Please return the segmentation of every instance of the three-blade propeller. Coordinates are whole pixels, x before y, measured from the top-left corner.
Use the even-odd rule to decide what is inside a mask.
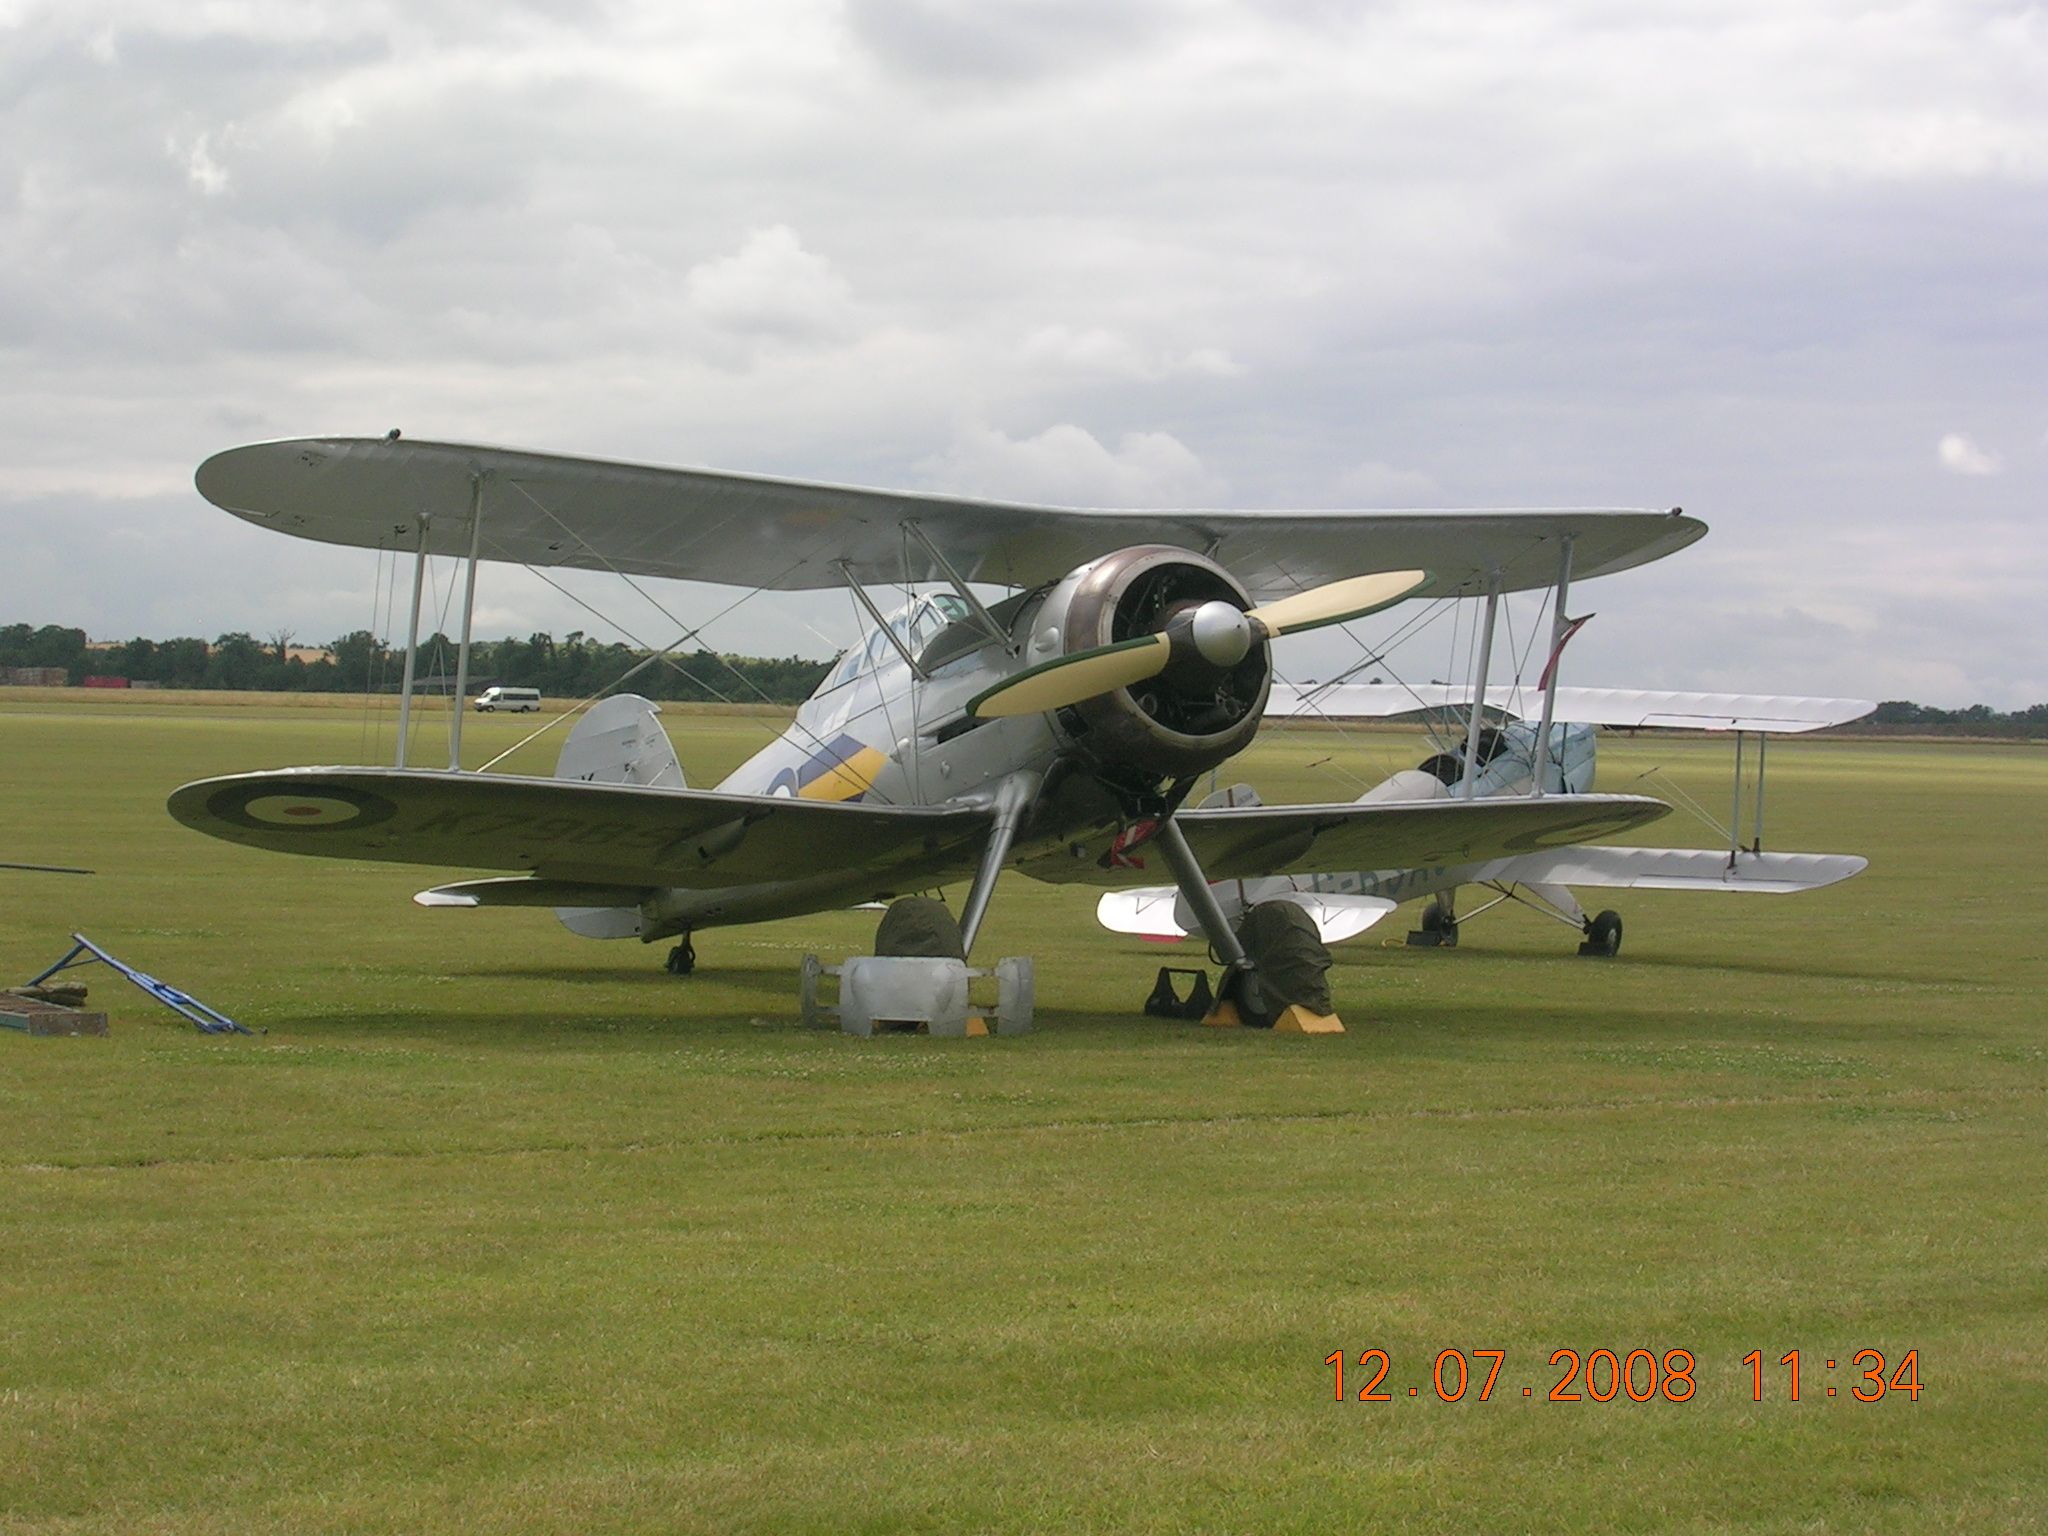
[[[1378,572],[1335,582],[1246,611],[1216,599],[1177,614],[1161,631],[1067,655],[1027,668],[968,702],[967,713],[978,718],[1008,717],[1057,709],[1158,676],[1176,661],[1203,664],[1220,674],[1239,664],[1253,647],[1282,634],[1297,633],[1366,616],[1409,595],[1430,579],[1424,570]]]

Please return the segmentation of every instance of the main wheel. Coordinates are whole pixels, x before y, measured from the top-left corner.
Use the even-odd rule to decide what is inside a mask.
[[[672,948],[665,962],[665,969],[670,975],[687,976],[693,972],[697,960],[691,940],[686,936]]]
[[[1586,939],[1579,952],[1586,955],[1615,956],[1621,948],[1623,929],[1622,919],[1618,913],[1610,909],[1600,912],[1590,919],[1585,928]]]
[[[1445,947],[1456,947],[1458,940],[1458,926],[1454,911],[1447,913],[1440,901],[1432,900],[1425,907],[1421,916],[1421,928],[1423,932],[1436,934],[1438,945]]]

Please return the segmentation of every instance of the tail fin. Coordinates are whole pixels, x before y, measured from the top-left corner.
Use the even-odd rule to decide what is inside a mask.
[[[658,720],[659,706],[639,695],[621,694],[604,699],[587,711],[564,743],[554,776],[560,779],[666,788],[688,787],[671,741]],[[570,931],[589,938],[639,937],[644,926],[638,906],[617,907],[558,907],[554,914]]]
[[[564,743],[554,777],[590,782],[672,788],[688,787],[671,741],[658,720],[659,706],[639,695],[623,694],[604,699],[585,713]]]

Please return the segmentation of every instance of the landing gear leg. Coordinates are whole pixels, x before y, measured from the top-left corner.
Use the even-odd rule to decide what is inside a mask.
[[[1217,992],[1219,998],[1239,1002],[1248,1013],[1259,1014],[1264,1006],[1255,967],[1238,939],[1176,821],[1170,814],[1162,821],[1154,839],[1174,875],[1181,894],[1193,912],[1216,959],[1225,967]]]
[[[666,973],[678,976],[686,976],[694,972],[696,957],[690,934],[686,931],[668,954],[665,964]]]

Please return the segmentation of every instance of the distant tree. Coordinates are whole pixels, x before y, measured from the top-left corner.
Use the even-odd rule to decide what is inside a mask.
[[[218,637],[205,672],[206,686],[229,689],[251,689],[259,687],[264,674],[267,657],[261,644],[247,632],[231,632]]]
[[[162,643],[158,650],[162,659],[158,679],[174,687],[195,688],[206,686],[209,648],[206,642],[194,637],[179,637]]]
[[[345,690],[369,690],[377,680],[388,654],[385,643],[367,630],[359,629],[329,641],[326,648],[334,655],[339,687]]]

